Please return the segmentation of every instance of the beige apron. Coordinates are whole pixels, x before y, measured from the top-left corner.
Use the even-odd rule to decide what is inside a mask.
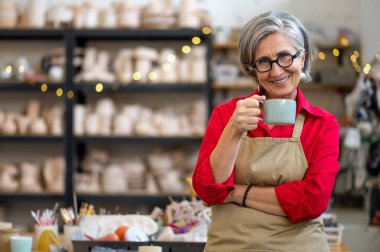
[[[284,251],[321,252],[330,251],[323,229],[323,224],[321,218],[291,224],[286,217],[268,214],[251,208],[246,208],[231,203],[212,206],[212,222],[207,243],[204,251],[210,252],[235,251],[253,251],[257,252],[272,251]],[[307,161],[302,148],[300,140],[304,119],[304,115],[300,113],[297,117],[292,138],[280,138],[262,137],[250,138],[243,134],[235,165],[235,184],[252,184],[256,186],[274,186],[288,182],[302,179],[308,167]]]

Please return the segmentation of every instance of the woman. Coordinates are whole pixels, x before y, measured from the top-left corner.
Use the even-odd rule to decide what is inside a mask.
[[[203,140],[193,178],[193,186],[201,199],[212,206],[212,222],[205,251],[329,251],[328,245],[320,216],[327,207],[338,169],[339,141],[339,125],[333,115],[308,103],[298,86],[301,79],[309,80],[311,56],[309,40],[304,27],[297,18],[288,13],[280,11],[271,11],[254,18],[244,26],[239,43],[240,60],[244,70],[256,80],[259,85],[260,90],[244,98],[237,98],[222,104],[215,108],[210,118],[208,127]],[[274,98],[285,98],[295,100],[297,105],[295,125],[267,125],[262,121],[263,115],[262,101]]]

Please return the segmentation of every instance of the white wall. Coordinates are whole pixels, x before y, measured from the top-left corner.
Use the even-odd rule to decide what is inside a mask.
[[[380,53],[380,18],[379,14],[380,8],[380,0],[362,0],[359,13],[360,13],[360,34],[362,46],[362,51],[364,59],[368,62],[372,60],[376,53]]]
[[[351,29],[355,32],[358,32],[360,28],[358,7],[359,7],[360,0],[321,0],[317,1],[313,0],[232,0],[209,0],[206,1],[213,19],[215,26],[222,26],[227,27],[240,26],[256,15],[269,10],[278,9],[289,11],[298,17],[303,22],[308,23],[312,22],[327,26],[338,28],[339,27],[347,27]],[[375,2],[379,0],[371,0]]]

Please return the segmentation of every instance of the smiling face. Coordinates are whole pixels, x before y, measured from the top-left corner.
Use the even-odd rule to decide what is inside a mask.
[[[257,72],[257,78],[260,84],[265,90],[266,99],[275,98],[286,98],[295,100],[297,95],[297,87],[299,84],[305,59],[305,55],[303,52],[299,57],[295,58],[292,65],[284,69],[274,62],[270,71],[262,73]],[[270,60],[275,60],[280,54],[287,53],[293,56],[297,51],[297,50],[287,35],[281,32],[277,32],[269,35],[260,41],[255,53],[255,61],[266,58]]]

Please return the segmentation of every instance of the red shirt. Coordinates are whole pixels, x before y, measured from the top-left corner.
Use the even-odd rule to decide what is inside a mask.
[[[283,210],[291,222],[295,222],[318,217],[326,210],[333,188],[336,175],[339,169],[338,159],[339,153],[339,125],[335,117],[330,113],[312,105],[307,101],[298,87],[297,104],[297,114],[303,110],[305,114],[305,120],[301,136],[301,143],[309,166],[302,180],[298,180],[282,184],[275,187],[275,191],[280,204]],[[208,126],[201,145],[197,163],[193,176],[193,187],[201,199],[207,203],[212,204],[222,204],[228,194],[234,187],[234,173],[223,183],[219,184],[215,182],[210,163],[210,156],[235,109],[237,101],[245,98],[235,98],[216,107],[210,117]],[[269,130],[268,126],[262,122],[259,122],[258,127],[254,130],[248,132],[248,136],[253,137],[265,137],[288,138],[292,136],[294,125],[276,126]]]

